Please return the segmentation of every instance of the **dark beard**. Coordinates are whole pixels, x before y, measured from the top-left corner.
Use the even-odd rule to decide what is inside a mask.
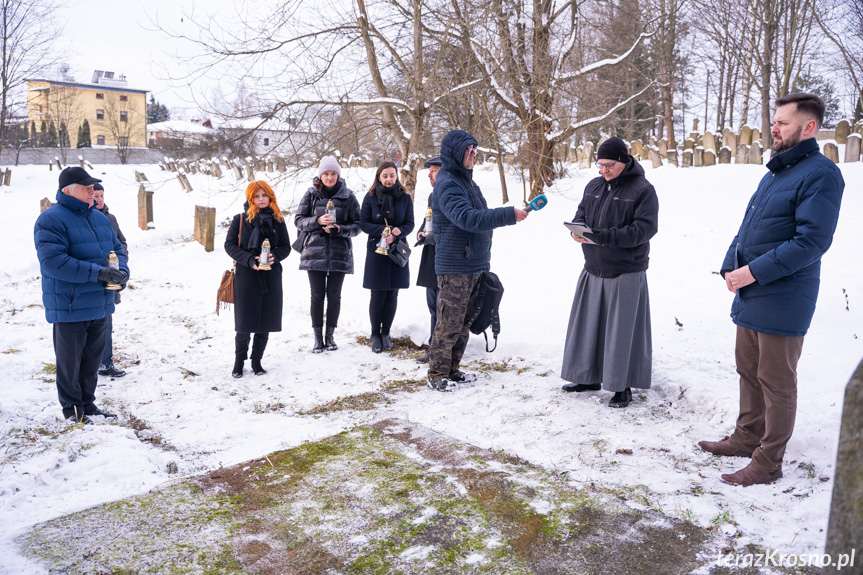
[[[802,133],[802,126],[799,126],[797,131],[787,140],[783,140],[778,146],[774,141],[773,152],[777,154],[785,151],[791,148],[800,142],[800,137]]]

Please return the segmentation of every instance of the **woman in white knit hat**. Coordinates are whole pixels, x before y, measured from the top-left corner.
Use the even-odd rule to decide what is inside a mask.
[[[319,162],[318,175],[302,198],[295,216],[295,224],[301,235],[301,253],[299,270],[307,270],[311,289],[311,317],[315,341],[312,351],[316,353],[338,349],[333,337],[340,313],[341,291],[345,274],[353,274],[354,268],[351,238],[360,233],[360,210],[358,201],[341,176],[341,168],[336,157],[326,156]],[[327,206],[331,201],[335,214],[327,213]],[[324,337],[324,318],[327,331]]]

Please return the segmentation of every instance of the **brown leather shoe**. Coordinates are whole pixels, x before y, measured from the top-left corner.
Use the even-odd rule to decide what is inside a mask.
[[[781,469],[774,472],[767,472],[757,468],[752,462],[750,464],[734,473],[730,474],[722,474],[721,479],[725,482],[734,485],[739,485],[744,487],[756,484],[765,484],[772,483],[783,476]]]
[[[752,453],[739,450],[730,443],[729,436],[725,436],[722,440],[716,442],[706,441],[701,441],[697,444],[702,450],[718,456],[725,456],[744,457],[751,458]]]

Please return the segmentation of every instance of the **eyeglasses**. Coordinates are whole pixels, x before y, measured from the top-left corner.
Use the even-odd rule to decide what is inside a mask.
[[[606,169],[610,169],[617,163],[616,161],[612,161],[612,162],[605,163],[595,162],[595,166],[597,167],[601,170]]]
[[[477,154],[477,146],[476,146],[473,145],[468,147],[467,152],[469,155],[474,156]]]

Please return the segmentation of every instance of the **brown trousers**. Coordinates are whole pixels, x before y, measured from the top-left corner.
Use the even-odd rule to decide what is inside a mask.
[[[740,376],[740,409],[735,430],[730,439],[731,444],[741,450],[752,453],[752,462],[764,471],[773,472],[781,469],[786,446],[792,435],[795,422],[797,403],[797,364],[801,354],[804,336],[796,337],[771,335],[738,326],[735,351],[737,371]]]

